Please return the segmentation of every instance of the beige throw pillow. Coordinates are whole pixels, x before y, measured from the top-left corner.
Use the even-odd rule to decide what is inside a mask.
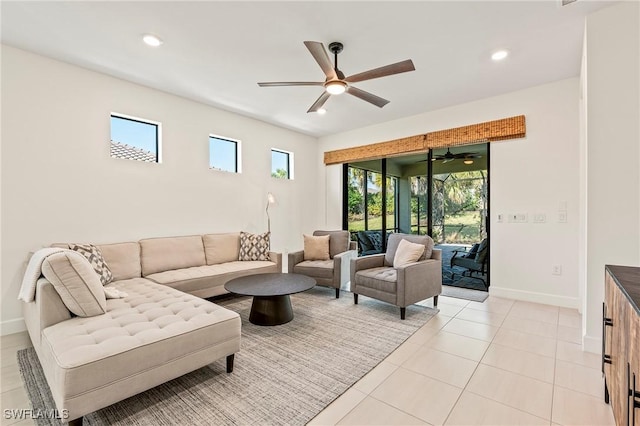
[[[329,260],[330,256],[329,247],[330,235],[320,236],[315,236],[303,235],[304,239],[304,260]]]
[[[425,248],[424,244],[419,244],[413,243],[403,239],[400,242],[396,251],[393,263],[393,268],[398,268],[409,264],[418,261],[424,252]]]
[[[66,250],[47,257],[42,264],[42,273],[53,285],[66,307],[74,314],[81,317],[89,317],[104,314],[106,310],[106,301],[105,292],[98,275],[86,257],[76,251]]]

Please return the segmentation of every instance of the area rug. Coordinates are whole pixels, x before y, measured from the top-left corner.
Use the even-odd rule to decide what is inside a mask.
[[[442,283],[444,285],[463,288],[481,291],[486,292],[489,290],[485,285],[482,280],[478,278],[475,274],[474,277],[464,276],[459,277],[454,281],[447,284]],[[481,278],[482,276],[486,281],[486,276],[482,274]]]
[[[234,373],[226,374],[224,359],[84,417],[84,425],[160,425],[179,424],[202,425],[223,424],[252,425],[304,425],[374,367],[432,317],[438,311],[418,304],[407,307],[406,320],[400,321],[400,308],[362,296],[356,306],[349,292],[336,299],[334,289],[316,287],[306,292],[291,296],[295,317],[290,323],[274,327],[259,327],[248,322],[251,298],[237,298],[215,301],[242,316],[242,350],[236,354]],[[34,348],[18,351],[18,361],[23,380],[34,409],[47,410],[55,407]],[[37,419],[39,425],[60,424],[58,420]]]
[[[485,291],[480,291],[471,289],[449,286],[443,286],[441,295],[456,298],[473,301],[479,302],[483,302],[489,297],[489,293]]]

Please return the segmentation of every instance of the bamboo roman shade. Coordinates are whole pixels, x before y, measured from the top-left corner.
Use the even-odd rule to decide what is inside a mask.
[[[404,154],[426,152],[430,149],[442,148],[511,139],[522,138],[526,136],[526,127],[524,115],[512,117],[449,129],[383,142],[339,150],[324,152],[324,163],[328,165],[394,156]]]

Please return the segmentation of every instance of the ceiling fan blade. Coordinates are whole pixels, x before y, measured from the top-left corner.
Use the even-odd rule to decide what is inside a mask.
[[[261,82],[257,84],[261,87],[271,87],[292,86],[323,86],[324,82]]]
[[[344,81],[349,83],[353,83],[387,76],[412,71],[416,70],[412,61],[413,60],[407,60],[381,67],[367,71],[347,77]]]
[[[450,162],[455,160],[455,158],[447,158],[443,159],[443,164]]]
[[[306,46],[328,79],[331,80],[338,79],[336,72],[332,63],[323,44],[319,42],[309,41],[304,41],[305,46]]]
[[[370,93],[354,87],[353,86],[349,86],[346,92],[363,100],[368,102],[381,108],[390,102],[390,101],[372,94]]]
[[[316,112],[321,108],[331,95],[328,92],[324,91],[323,92],[317,100],[312,105],[307,112],[308,113],[312,112]]]

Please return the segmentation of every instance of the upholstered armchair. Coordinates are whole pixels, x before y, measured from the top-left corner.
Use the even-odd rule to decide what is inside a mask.
[[[354,295],[354,303],[357,304],[359,295],[371,297],[400,307],[401,320],[404,320],[407,306],[431,297],[434,297],[434,306],[437,306],[438,297],[442,290],[442,268],[441,264],[442,252],[438,249],[433,249],[434,243],[430,236],[426,236],[397,233],[390,235],[386,253],[360,257],[351,260],[350,276],[351,280],[351,290]],[[394,260],[398,261],[396,253],[402,240],[406,240],[411,243],[425,245],[422,254],[414,261],[404,262],[395,262],[400,266],[394,267]],[[410,246],[406,243],[402,246]]]
[[[305,250],[289,253],[288,258],[288,272],[305,275],[316,279],[318,285],[326,286],[336,288],[335,292],[336,298],[339,298],[341,286],[347,283],[349,279],[349,273],[350,259],[357,257],[357,247],[356,242],[350,241],[350,232],[341,230],[339,231],[314,231],[313,237],[329,237],[328,246],[324,255],[319,256],[315,253],[310,253],[311,249],[309,239],[307,235],[305,239],[310,245],[305,244],[306,254]]]

